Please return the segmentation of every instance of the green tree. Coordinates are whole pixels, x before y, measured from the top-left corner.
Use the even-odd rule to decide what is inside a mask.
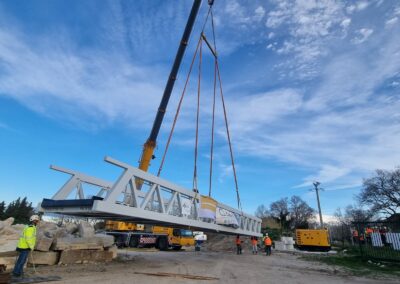
[[[309,227],[309,220],[313,218],[314,214],[314,209],[313,209],[303,200],[298,196],[297,197],[296,195],[291,197],[290,201],[290,205],[289,209],[290,213],[292,227],[296,228],[297,229],[301,228],[306,229]]]
[[[0,220],[4,220],[5,218],[5,210],[6,208],[5,203],[3,200],[0,204]]]
[[[4,219],[11,217],[15,219],[14,223],[19,224],[25,224],[29,223],[29,219],[33,211],[32,203],[28,202],[26,197],[22,198],[24,199],[19,198],[16,200],[9,203],[5,210],[4,217]]]
[[[271,216],[278,220],[280,222],[282,229],[284,229],[288,228],[289,223],[288,221],[288,217],[290,213],[289,210],[289,205],[288,198],[286,197],[271,203],[270,206],[270,210]]]

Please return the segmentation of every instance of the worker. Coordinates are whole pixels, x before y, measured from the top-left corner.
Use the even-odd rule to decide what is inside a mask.
[[[195,250],[196,252],[200,252],[201,248],[201,246],[203,242],[202,240],[196,239],[195,242]]]
[[[352,233],[353,241],[354,244],[357,244],[359,241],[359,235],[357,229],[354,229]]]
[[[364,234],[360,234],[359,237],[359,243],[363,245],[365,244],[365,241]]]
[[[16,250],[19,252],[19,255],[16,263],[14,267],[13,274],[14,277],[21,277],[23,273],[23,268],[27,260],[30,251],[33,251],[36,243],[36,227],[40,220],[38,215],[32,215],[30,218],[30,224],[25,227],[18,242]]]
[[[266,255],[267,256],[271,255],[271,251],[272,241],[270,237],[266,233],[264,240],[265,249]]]
[[[367,244],[371,245],[372,243],[371,238],[373,231],[374,230],[370,227],[367,227],[365,230],[366,237],[367,243]]]
[[[382,227],[379,228],[379,233],[381,237],[382,244],[385,246],[387,246],[386,234],[388,231],[386,226]]]
[[[240,238],[240,234],[239,236],[238,234],[235,241],[237,249],[237,254],[239,254],[237,255],[242,254],[242,242]]]
[[[257,245],[258,241],[257,237],[253,236],[255,237],[251,237],[252,251],[253,254],[258,254],[258,250]]]

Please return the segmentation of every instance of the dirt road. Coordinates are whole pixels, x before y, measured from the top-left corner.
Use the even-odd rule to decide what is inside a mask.
[[[201,252],[197,254],[192,251],[169,252],[149,251],[126,251],[120,250],[119,258],[111,263],[103,264],[85,264],[64,266],[42,267],[37,267],[37,273],[42,276],[51,275],[58,275],[62,277],[62,282],[48,282],[51,283],[111,283],[115,284],[122,283],[190,283],[243,283],[247,284],[258,283],[308,283],[368,283],[379,284],[400,283],[400,280],[390,279],[370,279],[352,276],[343,270],[320,263],[305,261],[294,255],[285,253],[276,253],[268,257],[264,255],[252,255],[248,253],[238,255],[228,252]],[[210,280],[197,280],[183,277],[184,275],[207,276]],[[147,275],[151,273],[169,273],[162,276]]]

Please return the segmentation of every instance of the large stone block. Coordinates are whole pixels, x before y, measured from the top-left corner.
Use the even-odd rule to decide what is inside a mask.
[[[110,251],[87,250],[67,250],[61,252],[60,261],[59,259],[59,264],[73,264],[77,263],[98,262],[106,262],[111,261],[113,257],[113,253]]]
[[[100,234],[96,234],[94,237],[94,238],[98,244],[104,246],[102,247],[107,248],[113,246],[115,242],[114,239],[114,237],[110,235]]]
[[[0,230],[6,227],[10,227],[13,223],[14,222],[14,218],[12,217],[7,218],[6,220],[0,221]]]
[[[53,242],[53,238],[49,238],[45,236],[38,236],[36,241],[35,250],[45,252],[49,251],[51,246]]]
[[[0,264],[3,264],[7,266],[7,271],[12,270],[14,268],[16,260],[16,256],[12,256],[8,257],[0,257]],[[26,267],[26,264],[23,266]]]
[[[103,250],[103,245],[99,243],[99,242],[95,237],[91,238],[82,238],[67,237],[63,238],[59,238],[55,239],[51,248],[53,250],[74,250],[91,249]]]
[[[112,258],[115,259],[118,255],[118,249],[116,245],[114,245],[105,249],[107,250],[105,251],[109,251],[112,252]]]
[[[14,239],[8,239],[0,237],[0,252],[6,252],[15,251],[16,247],[18,243],[18,238]]]
[[[69,234],[73,234],[77,232],[78,230],[78,225],[74,223],[66,223],[65,226],[65,228]]]
[[[28,257],[28,264],[41,265],[54,265],[58,263],[60,253],[58,252],[48,252],[32,251]]]
[[[78,225],[78,228],[79,234],[82,238],[86,238],[93,237],[95,233],[94,228],[94,227],[87,222],[83,221]]]

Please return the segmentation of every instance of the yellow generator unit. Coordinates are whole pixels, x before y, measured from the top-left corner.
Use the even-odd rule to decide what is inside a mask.
[[[298,248],[302,250],[321,251],[329,251],[331,248],[331,246],[329,238],[329,234],[327,229],[314,229],[316,230],[308,229],[296,229],[296,244]]]

